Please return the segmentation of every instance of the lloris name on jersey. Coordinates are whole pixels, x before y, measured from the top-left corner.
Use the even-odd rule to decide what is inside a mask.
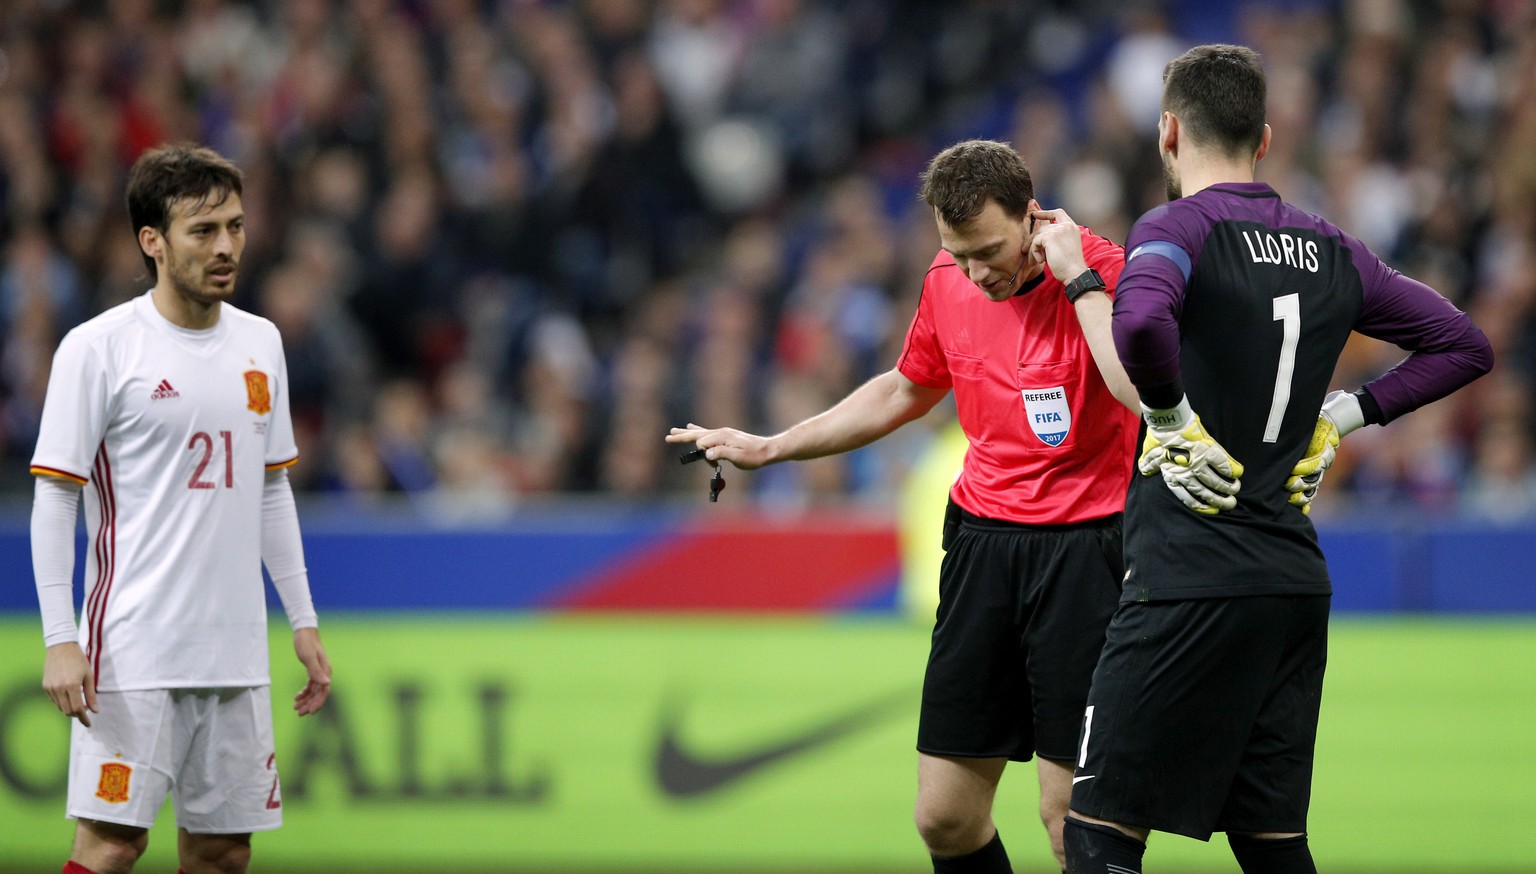
[[[1302,239],[1285,233],[1262,233],[1244,230],[1242,234],[1254,262],[1285,265],[1315,273],[1319,270],[1318,246],[1315,241]]]

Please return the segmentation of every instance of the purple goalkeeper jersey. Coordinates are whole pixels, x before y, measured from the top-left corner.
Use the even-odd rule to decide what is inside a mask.
[[[1367,422],[1386,422],[1451,393],[1486,372],[1493,363],[1488,341],[1461,311],[1429,287],[1401,274],[1331,223],[1286,203],[1265,183],[1222,183],[1154,209],[1136,223],[1127,242],[1127,263],[1115,298],[1113,328],[1117,349],[1130,378],[1147,397],[1180,385],[1208,430],[1245,468],[1236,510],[1206,517],[1187,511],[1156,476],[1133,481],[1126,502],[1126,600],[1269,594],[1330,594],[1326,566],[1310,521],[1290,503],[1283,483],[1306,450],[1340,353],[1352,331],[1392,342],[1410,353],[1402,363],[1364,386]]]

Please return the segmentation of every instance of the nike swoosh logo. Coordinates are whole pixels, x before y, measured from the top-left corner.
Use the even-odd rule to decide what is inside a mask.
[[[709,756],[697,753],[682,741],[680,729],[684,707],[677,701],[670,702],[663,710],[654,763],[655,778],[664,794],[672,798],[691,798],[717,792],[775,764],[829,745],[900,714],[910,714],[914,704],[914,693],[904,690],[880,698],[779,740],[731,755]]]
[[[1097,775],[1085,775],[1081,776],[1074,776],[1072,781],[1073,785],[1075,785],[1083,781],[1092,779]]]

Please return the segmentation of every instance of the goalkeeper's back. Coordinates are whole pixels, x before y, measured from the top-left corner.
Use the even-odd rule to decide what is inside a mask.
[[[1401,366],[1364,386],[1359,394],[1368,421],[1384,422],[1445,395],[1488,369],[1487,341],[1467,317],[1436,292],[1388,267],[1362,243],[1320,218],[1286,203],[1266,183],[1242,182],[1213,185],[1151,211],[1132,229],[1115,309],[1115,332],[1122,359],[1137,386],[1179,385],[1211,435],[1245,468],[1237,508],[1211,517],[1188,512],[1156,476],[1132,482],[1127,502],[1126,543],[1130,563],[1126,600],[1265,594],[1326,594],[1332,591],[1314,529],[1302,511],[1290,505],[1283,484],[1306,451],[1336,364],[1351,331],[1390,341],[1414,352]],[[1155,569],[1176,567],[1178,573],[1160,574]]]

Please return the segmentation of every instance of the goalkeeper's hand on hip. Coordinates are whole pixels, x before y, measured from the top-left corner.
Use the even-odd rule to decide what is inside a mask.
[[[1154,409],[1142,405],[1143,415],[1147,423],[1147,433],[1137,467],[1143,476],[1161,475],[1166,485],[1186,508],[1203,515],[1214,515],[1236,507],[1243,467],[1205,429],[1190,407],[1187,398],[1182,398],[1177,406],[1167,409]]]
[[[1309,513],[1311,504],[1316,495],[1324,474],[1333,463],[1342,437],[1363,425],[1363,414],[1357,396],[1343,391],[1334,391],[1327,396],[1321,410],[1305,456],[1296,464],[1284,487],[1290,494],[1289,503],[1302,509],[1303,513]]]

